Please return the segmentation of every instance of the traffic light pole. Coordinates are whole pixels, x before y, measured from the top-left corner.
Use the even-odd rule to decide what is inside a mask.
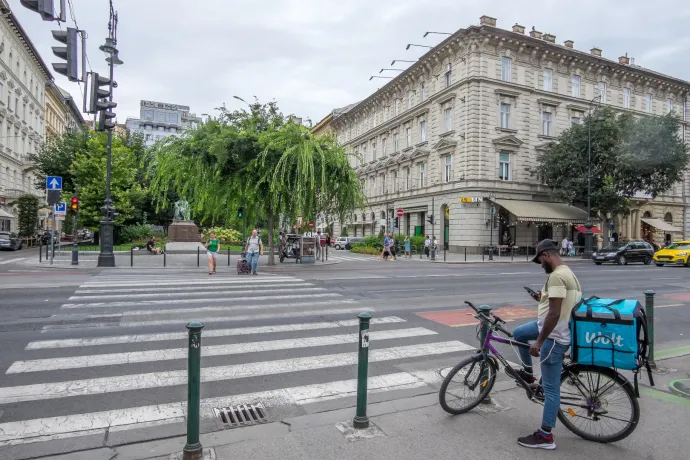
[[[78,209],[74,210],[73,229],[73,237],[72,256],[72,260],[71,265],[78,265]],[[77,196],[78,191],[75,191],[75,196]]]
[[[435,240],[436,242],[435,233],[435,200],[433,196],[432,199],[432,213],[431,215],[432,233],[431,247],[430,251],[431,255],[431,261],[436,260],[436,251]]]

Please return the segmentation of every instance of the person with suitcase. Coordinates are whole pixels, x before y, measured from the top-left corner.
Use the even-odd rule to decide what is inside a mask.
[[[256,229],[254,229],[251,236],[248,239],[245,246],[245,252],[249,266],[253,275],[257,275],[257,268],[260,255],[263,256],[264,249],[263,244],[260,238]]]

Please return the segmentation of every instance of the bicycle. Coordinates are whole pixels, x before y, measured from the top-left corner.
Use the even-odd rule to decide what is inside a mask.
[[[619,441],[630,435],[636,429],[640,415],[640,409],[632,383],[613,368],[578,364],[565,359],[561,376],[561,398],[558,418],[570,431],[584,439],[596,442],[607,443]],[[446,376],[440,388],[439,397],[440,404],[445,411],[455,415],[465,413],[473,409],[487,397],[494,386],[500,362],[504,367],[506,373],[525,389],[528,399],[543,406],[544,398],[541,383],[527,383],[491,343],[496,342],[522,348],[529,348],[529,344],[515,341],[511,332],[504,328],[505,321],[491,312],[489,316],[478,310],[471,302],[466,302],[476,313],[475,317],[487,328],[486,338],[477,353],[458,363]],[[457,397],[459,390],[448,388],[456,376],[460,376],[460,390],[468,389],[473,392],[479,388],[479,395],[468,403],[459,407],[451,407],[449,396]],[[618,398],[631,413],[627,416],[618,416],[612,413]],[[613,426],[617,422],[621,422],[621,428],[609,434],[604,434],[601,430]],[[493,334],[497,331],[507,336],[506,338]],[[576,421],[583,421],[583,427],[576,426]],[[479,370],[473,378],[474,370]]]

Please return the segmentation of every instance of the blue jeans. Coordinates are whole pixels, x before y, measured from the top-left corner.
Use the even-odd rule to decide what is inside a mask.
[[[555,427],[560,403],[560,385],[563,360],[569,346],[558,343],[548,338],[542,346],[539,356],[543,390],[545,397],[543,412],[542,425],[551,428]],[[525,343],[536,340],[539,335],[537,320],[515,328],[513,332],[515,340]],[[518,348],[519,356],[527,371],[531,371],[532,357],[527,348]]]
[[[247,261],[251,269],[252,273],[254,273],[257,271],[257,267],[260,253],[258,252],[247,252],[246,257]]]

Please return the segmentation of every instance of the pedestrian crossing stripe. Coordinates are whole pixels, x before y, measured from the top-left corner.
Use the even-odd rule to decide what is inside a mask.
[[[247,289],[246,286],[235,286],[231,289],[215,290],[206,290],[206,294],[220,295],[227,294],[235,294],[239,293],[243,294],[260,293],[264,293],[268,291],[275,293],[294,292],[296,287],[301,287],[300,292],[310,292],[325,291],[325,288],[315,287],[310,283],[296,283],[288,289],[283,286],[274,284],[261,285],[261,289]],[[91,293],[82,293],[82,295],[71,296],[68,300],[75,301],[93,299],[121,299],[125,298],[130,299],[151,297],[154,292],[157,297],[174,297],[199,296],[200,292],[167,292],[167,290],[153,290],[148,293],[107,294],[85,295]]]

